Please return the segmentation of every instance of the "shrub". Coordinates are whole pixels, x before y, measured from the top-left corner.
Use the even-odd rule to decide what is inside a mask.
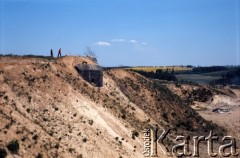
[[[87,142],[87,138],[83,138],[83,141],[84,143]]]
[[[93,120],[88,120],[89,124],[92,125],[93,124]]]
[[[4,96],[4,99],[7,100],[8,100],[8,96]]]
[[[83,158],[82,154],[80,154],[76,157],[79,158]]]
[[[139,136],[139,133],[135,130],[133,131],[132,132],[132,139],[136,139],[134,138]]]
[[[9,129],[11,125],[12,124],[8,124],[4,127],[7,129]]]
[[[71,153],[73,153],[75,150],[76,149],[70,148],[67,150]]]
[[[50,131],[49,134],[51,136],[53,136],[54,132],[52,131]]]
[[[165,111],[162,115],[165,120],[168,120],[168,113],[166,112]]]
[[[126,115],[124,114],[120,117],[122,117],[122,119],[126,119]]]
[[[25,110],[29,113],[30,113],[30,109],[28,108]]]
[[[9,143],[7,146],[8,150],[13,153],[17,154],[19,150],[19,145],[18,140],[13,140],[10,142]]]
[[[121,109],[120,111],[122,115],[121,114],[122,119],[126,119],[126,110],[125,109]]]
[[[54,147],[57,149],[59,149],[60,145],[58,142]]]
[[[28,102],[31,103],[32,99],[32,97],[30,96],[28,96]]]
[[[0,158],[5,158],[7,155],[7,151],[5,149],[1,149],[0,147]]]
[[[32,138],[33,140],[37,140],[38,139],[38,135],[35,134]]]
[[[37,158],[43,158],[43,154],[39,153],[36,157]]]

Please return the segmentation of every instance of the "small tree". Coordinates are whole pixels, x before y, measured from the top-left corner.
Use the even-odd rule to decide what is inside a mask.
[[[166,73],[168,73],[169,69],[168,67],[166,70]]]
[[[174,74],[174,68],[172,68],[172,72],[170,73]]]
[[[85,56],[89,58],[96,63],[98,63],[96,54],[95,53],[90,47],[86,47],[86,49]]]

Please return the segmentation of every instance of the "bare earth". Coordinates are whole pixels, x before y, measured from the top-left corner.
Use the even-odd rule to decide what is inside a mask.
[[[238,140],[240,140],[240,120],[239,116],[240,108],[240,90],[231,90],[236,94],[231,94],[226,90],[220,90],[227,93],[225,95],[215,93],[204,102],[193,100],[191,108],[187,101],[186,94],[190,93],[200,86],[186,85],[179,87],[170,82],[161,82],[150,80],[131,71],[119,69],[115,69],[104,71],[104,86],[100,88],[95,87],[82,79],[74,68],[75,65],[84,61],[94,64],[90,59],[81,57],[65,57],[58,59],[47,59],[20,57],[0,57],[0,149],[7,151],[7,158],[19,157],[30,158],[42,155],[43,157],[76,158],[84,157],[91,158],[141,158],[143,150],[143,130],[148,127],[156,126],[161,129],[166,128],[175,127],[178,134],[189,135],[207,134],[210,128],[219,133],[224,133],[223,128],[227,129],[226,134],[232,135]],[[12,153],[7,147],[8,143],[15,138],[19,143],[19,149],[18,153]],[[231,111],[224,113],[216,113],[212,112],[213,109],[221,106],[228,107]],[[167,157],[158,146],[158,157],[162,158]],[[203,147],[201,157],[207,157],[206,147]],[[176,143],[170,135],[169,140],[166,140],[166,144]],[[206,87],[207,90],[211,88]]]

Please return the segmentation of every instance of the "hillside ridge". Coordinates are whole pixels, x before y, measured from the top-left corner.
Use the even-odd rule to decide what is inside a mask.
[[[143,150],[142,134],[143,128],[156,126],[160,128],[176,128],[177,132],[192,135],[200,134],[207,135],[210,129],[221,135],[224,135],[227,131],[223,128],[209,121],[207,121],[188,105],[190,103],[173,92],[163,81],[149,79],[142,76],[133,71],[121,69],[112,69],[104,71],[103,80],[103,88],[96,87],[84,80],[77,72],[74,66],[85,61],[90,64],[94,64],[90,59],[82,57],[74,57],[70,56],[57,59],[50,59],[19,57],[0,57],[0,118],[1,122],[0,127],[0,147],[6,150],[10,158],[17,154],[20,157],[35,157],[41,155],[45,157],[97,157],[101,158],[124,157],[141,158]],[[20,146],[18,154],[11,153],[6,147],[8,143],[14,139],[18,140]],[[159,157],[168,157],[160,152]]]

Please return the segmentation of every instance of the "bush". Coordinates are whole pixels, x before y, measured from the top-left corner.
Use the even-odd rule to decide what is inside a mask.
[[[136,139],[134,138],[139,136],[139,133],[135,130],[133,131],[132,132],[132,139]]]
[[[89,124],[92,125],[93,124],[93,120],[88,120]]]
[[[121,114],[122,119],[126,119],[127,115],[126,117],[126,110],[125,109],[121,109],[120,111],[122,115]]]
[[[43,156],[40,152],[36,157],[37,158],[43,158]]]
[[[28,108],[25,110],[29,113],[30,113],[30,109]]]
[[[81,154],[76,157],[78,158],[83,158],[82,154]]]
[[[162,115],[165,120],[168,120],[168,113],[166,112],[165,111]]]
[[[28,96],[28,102],[31,103],[32,99],[32,97],[30,96]]]
[[[4,96],[4,99],[7,100],[8,100],[8,96]]]
[[[0,147],[0,158],[5,158],[7,155],[7,151],[5,149],[1,149]]]
[[[38,135],[35,134],[32,138],[33,140],[37,140],[38,139]]]
[[[83,142],[86,143],[87,142],[87,138],[83,138]]]
[[[18,140],[13,140],[10,142],[9,143],[7,146],[8,150],[13,153],[17,154],[19,150],[19,145]]]

